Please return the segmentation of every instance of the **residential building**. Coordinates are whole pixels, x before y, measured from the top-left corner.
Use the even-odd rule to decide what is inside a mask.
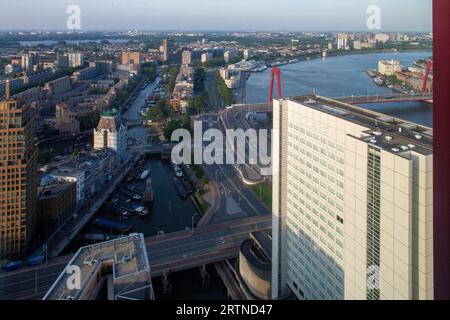
[[[128,72],[139,72],[141,67],[142,60],[141,55],[139,52],[123,52],[122,55],[121,64],[122,66],[118,68],[121,69],[128,69]]]
[[[49,97],[55,95],[60,95],[69,91],[72,89],[72,85],[71,80],[69,76],[65,76],[60,78],[59,78],[49,82],[44,85],[44,90],[47,91],[47,96]]]
[[[224,60],[226,63],[230,63],[232,60],[238,56],[238,54],[236,50],[228,50],[224,52]]]
[[[33,53],[29,53],[27,54],[23,54],[21,57],[21,67],[23,71],[29,72],[36,71],[36,68],[39,63],[39,57],[37,54]]]
[[[38,222],[39,233],[46,237],[50,235],[68,219],[72,215],[76,212],[77,205],[76,196],[76,183],[64,183],[53,183],[42,185],[38,188],[39,200],[38,206],[39,218]]]
[[[68,53],[68,66],[74,68],[81,67],[79,66],[84,66],[85,62],[84,56],[83,53],[76,52],[74,53]]]
[[[67,54],[63,54],[65,55],[57,55],[57,58],[56,63],[58,67],[65,68],[69,67],[69,58]]]
[[[280,298],[292,293],[299,299],[329,299],[372,300],[433,299],[433,168],[432,129],[361,108],[318,96],[311,95],[297,98],[274,100],[273,121],[275,136],[273,140],[273,217],[272,298]]]
[[[136,64],[141,64],[141,54],[138,52],[123,52],[121,57],[122,63],[123,65]]]
[[[21,69],[19,65],[13,64],[6,64],[4,68],[4,72],[6,75],[10,75],[16,73],[18,73]]]
[[[386,76],[391,76],[395,74],[396,72],[400,72],[402,69],[400,63],[400,61],[396,60],[388,60],[386,61],[379,61],[378,68],[378,72]]]
[[[55,117],[55,127],[61,135],[69,135],[76,134],[80,132],[80,123],[77,118],[77,114],[71,110],[71,109],[68,105],[64,103],[56,104]]]
[[[249,49],[245,49],[243,53],[243,56],[244,60],[249,60],[251,57],[251,51]]]
[[[190,65],[192,62],[192,55],[191,51],[186,51],[188,50],[184,51],[183,50],[182,57],[182,64],[185,65]]]
[[[201,55],[201,63],[206,63],[212,59],[213,57],[212,53],[206,52]]]
[[[359,40],[355,40],[353,43],[354,50],[357,50],[370,49],[375,47],[375,43],[371,42],[367,42]]]
[[[390,40],[390,36],[386,34],[376,34],[375,36],[375,40],[378,42],[386,43],[387,42]]]
[[[163,40],[162,51],[162,58],[163,62],[168,62],[171,58],[173,48],[172,43],[170,39],[167,38]]]
[[[337,37],[337,50],[348,50],[348,35],[344,33],[339,33]]]
[[[62,183],[74,183],[76,187],[76,198],[77,208],[81,208],[84,204],[86,199],[85,194],[86,196],[86,185],[85,180],[86,172],[85,170],[71,167],[63,167],[65,168],[60,168],[50,173],[49,176],[57,182]]]

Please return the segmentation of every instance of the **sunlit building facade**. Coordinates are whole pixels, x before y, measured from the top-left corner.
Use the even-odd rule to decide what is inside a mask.
[[[274,174],[273,179],[273,231],[272,298],[281,298],[292,293],[299,299],[370,299],[433,299],[433,258],[432,133],[431,129],[339,102],[316,96],[309,96],[274,101],[274,130],[279,131],[279,138],[273,141]]]

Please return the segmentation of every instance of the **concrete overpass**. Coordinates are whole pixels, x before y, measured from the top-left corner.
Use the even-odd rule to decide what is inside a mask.
[[[241,242],[248,238],[248,234],[259,229],[264,229],[271,226],[271,215],[264,215],[255,217],[242,219],[220,224],[201,227],[195,229],[194,233],[190,230],[182,231],[160,236],[151,237],[146,239],[146,244],[153,277],[164,276],[166,277],[172,273],[199,267],[237,257]],[[51,259],[48,264],[32,268],[26,268],[19,271],[8,273],[0,273],[0,300],[25,299],[41,299],[70,260],[71,255]]]

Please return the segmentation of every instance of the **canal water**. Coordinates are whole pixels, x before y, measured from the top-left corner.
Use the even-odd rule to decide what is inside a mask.
[[[431,57],[432,52],[390,52],[388,53],[379,53],[359,54],[331,57],[323,59],[315,59],[302,61],[280,67],[281,71],[282,92],[284,97],[295,96],[313,93],[328,97],[335,97],[357,95],[384,94],[393,92],[389,89],[375,85],[372,79],[365,73],[370,69],[377,69],[379,60],[399,60],[404,67],[412,66],[414,61]],[[427,103],[412,102],[369,104],[363,107],[379,112],[430,127],[432,126],[432,105]],[[247,83],[246,99],[248,103],[260,103],[268,101],[270,78],[271,74],[269,69],[264,72],[252,74]]]
[[[192,220],[192,215],[197,214],[195,207],[190,199],[182,200],[179,196],[172,181],[175,176],[172,167],[168,161],[163,161],[159,157],[147,158],[143,168],[150,168],[153,182],[154,196],[154,203],[146,206],[150,213],[148,216],[142,217],[133,216],[126,220],[120,220],[123,218],[110,212],[104,207],[97,216],[123,222],[133,226],[132,232],[143,233],[146,237],[156,235],[160,232],[168,233],[183,230],[187,228],[191,228]],[[126,114],[129,120],[136,120],[141,119],[139,113],[145,101],[147,96],[151,94],[159,79],[143,90],[131,105]],[[142,127],[137,127],[130,130],[128,136],[139,139],[144,143],[147,141],[147,129]],[[124,181],[123,186],[130,184],[142,190],[145,188],[145,181],[141,180],[136,180],[129,183]],[[93,233],[103,233],[92,225],[84,232]]]
[[[125,220],[117,214],[112,213],[105,208],[101,209],[96,216],[122,222],[133,226],[132,232],[143,233],[146,237],[156,235],[160,232],[169,233],[186,229],[191,227],[192,219],[192,215],[198,214],[190,198],[183,200],[179,197],[174,185],[172,182],[174,175],[171,165],[166,161],[162,161],[158,158],[147,159],[144,168],[151,168],[151,177],[153,181],[154,197],[154,204],[145,206],[149,211],[149,215],[143,217],[133,216]],[[125,182],[121,185],[132,185],[142,190],[145,188],[145,181],[141,180],[136,180],[129,183]],[[91,233],[102,233],[104,232],[92,225],[84,232]]]

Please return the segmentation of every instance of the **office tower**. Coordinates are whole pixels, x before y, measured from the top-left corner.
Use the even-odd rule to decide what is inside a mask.
[[[164,62],[168,62],[170,60],[172,51],[172,44],[170,39],[167,38],[163,40],[163,60]]]
[[[318,96],[306,96],[275,101],[273,113],[274,129],[280,134],[274,136],[273,147],[274,174],[273,179],[273,245],[272,294],[275,299],[291,292],[301,299],[433,299],[433,189],[432,167],[433,157],[431,129],[364,109]]]
[[[182,56],[182,63],[183,65],[187,65],[191,64],[192,60],[192,54],[191,52],[186,50],[187,51],[183,51]]]
[[[337,50],[347,50],[348,48],[348,35],[344,33],[339,33],[337,39]]]
[[[78,53],[69,53],[68,56],[68,61],[69,67],[75,68],[78,67],[83,66],[85,63],[84,56],[82,53]]]
[[[31,238],[35,221],[35,215],[37,204],[37,152],[32,131],[34,115],[34,111],[30,105],[24,104],[17,99],[10,99],[9,90],[7,83],[6,97],[0,104],[0,260],[7,259],[18,259],[25,256],[29,250]]]
[[[103,149],[109,149],[114,150],[122,160],[126,156],[127,140],[127,129],[124,125],[121,119],[120,115],[113,114],[109,113],[105,113],[100,116],[100,120],[98,124],[97,128],[94,129],[94,149],[100,150]]]

